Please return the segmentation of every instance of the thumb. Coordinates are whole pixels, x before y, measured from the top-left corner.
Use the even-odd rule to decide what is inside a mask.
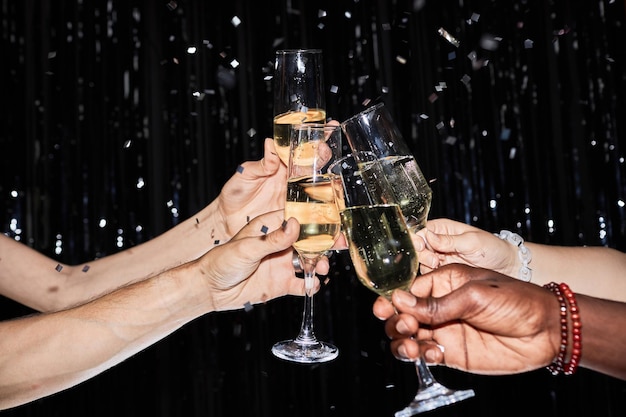
[[[465,316],[467,304],[467,300],[463,298],[460,291],[455,291],[439,298],[432,297],[420,298],[414,296],[407,291],[396,290],[392,295],[392,302],[398,312],[411,314],[421,323],[427,324],[433,326],[444,324],[453,321],[462,320]]]
[[[266,138],[264,145],[264,156],[261,160],[253,161],[247,161],[241,164],[237,168],[237,173],[241,174],[245,179],[253,180],[270,176],[276,173],[281,163],[275,151],[272,139]]]
[[[435,252],[444,253],[464,253],[465,240],[462,235],[439,234],[427,229],[425,237],[427,243]]]
[[[260,249],[258,253],[267,252],[266,255],[283,250],[291,246],[298,239],[300,224],[293,218],[284,221],[284,210],[277,210],[257,216],[253,219],[232,238],[233,241],[248,238],[256,238],[260,244],[251,246],[251,249]]]
[[[272,175],[278,170],[282,163],[278,155],[274,144],[274,140],[270,138],[266,138],[264,144],[264,151],[263,166],[265,175]]]

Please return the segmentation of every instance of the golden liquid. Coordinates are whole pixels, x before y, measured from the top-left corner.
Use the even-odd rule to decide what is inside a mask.
[[[290,131],[291,126],[306,123],[325,123],[326,115],[325,110],[319,109],[310,109],[306,112],[290,112],[275,116],[274,119],[274,130],[273,132],[276,151],[278,155],[285,165],[288,165],[289,161],[290,141]]]
[[[350,255],[358,278],[366,287],[382,296],[389,297],[394,289],[408,289],[418,271],[419,262],[417,253],[414,248],[409,231],[402,216],[399,205],[388,205],[362,206],[347,208],[341,212],[342,226],[348,242]]]
[[[292,245],[299,253],[316,255],[332,248],[340,232],[341,223],[338,210],[336,206],[329,176],[324,176],[296,178],[288,182],[285,210],[285,218],[295,217],[301,225],[298,240]]]
[[[395,201],[400,207],[406,222],[410,230],[415,232],[425,227],[432,200],[432,192],[414,157],[410,156],[395,156],[383,158],[378,160],[388,182],[392,185],[393,197]],[[367,163],[364,163],[364,171],[363,175],[367,175]]]

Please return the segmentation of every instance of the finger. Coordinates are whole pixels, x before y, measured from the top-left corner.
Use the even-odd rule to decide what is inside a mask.
[[[429,341],[419,341],[419,349],[427,364],[432,365],[436,364],[440,364],[444,362],[444,355],[445,351],[444,347],[431,340]]]
[[[420,274],[427,274],[433,271],[433,270],[434,269],[429,266],[422,263],[420,263]]]
[[[281,162],[279,157],[276,151],[274,140],[270,138],[266,138],[264,144],[264,161],[265,169],[269,170],[269,174],[273,173],[281,166]]]
[[[405,338],[401,339],[393,340],[390,344],[390,349],[393,355],[398,359],[404,361],[414,361],[419,358],[420,350],[418,343],[414,339]]]
[[[432,219],[427,222],[427,229],[435,233],[440,234],[445,234],[454,235],[463,233],[467,231],[472,231],[473,227],[461,222],[456,221],[444,218],[440,218],[438,219]]]
[[[418,231],[418,232],[411,234],[411,238],[414,246],[417,251],[420,252],[427,249],[427,244],[426,239],[424,235],[427,231],[427,229],[423,228]]]
[[[285,223],[284,218],[284,210],[280,209],[262,214],[250,220],[232,239],[233,240],[256,236],[263,236],[268,234],[272,231],[284,226]]]
[[[380,296],[375,301],[373,305],[373,313],[378,319],[383,320],[387,320],[395,314],[395,310],[392,303],[384,297]]]
[[[464,319],[468,307],[470,307],[471,297],[467,297],[462,289],[450,293],[439,298],[432,297],[420,298],[414,296],[408,292],[397,290],[392,294],[392,301],[397,311],[402,313],[406,313],[414,316],[417,321],[430,325],[440,325],[455,320],[460,320]],[[429,275],[437,274],[440,269]]]
[[[438,255],[434,253],[428,248],[426,243],[423,237],[418,235],[412,234],[412,241],[416,250],[418,254],[419,261],[421,266],[425,266],[430,270],[434,269],[438,267],[440,262]]]
[[[270,176],[277,172],[280,165],[280,160],[276,154],[274,145],[272,139],[266,138],[264,144],[264,158],[257,161],[247,161],[239,165],[237,169],[237,172],[245,177],[245,178],[253,180]]]
[[[391,316],[385,323],[385,334],[392,339],[411,337],[415,336],[419,329],[419,324],[415,317],[410,314],[402,313]]]
[[[455,242],[454,236],[449,234],[440,234],[435,232],[430,229],[427,229],[424,234],[424,237],[427,245],[437,252],[444,253],[453,253],[457,252]]]
[[[477,238],[475,233],[465,233],[453,235],[451,234],[438,234],[428,230],[425,235],[427,240],[428,245],[432,248],[435,253],[446,254],[454,254],[465,255],[473,253],[482,248],[482,244]]]
[[[422,297],[423,298],[431,296],[433,292],[433,281],[431,273],[427,273],[416,277],[411,285],[409,292],[412,296]]]
[[[259,261],[269,255],[291,248],[292,244],[297,240],[299,233],[299,225],[296,220],[292,218],[285,222],[281,222],[279,226],[272,231],[267,224],[276,222],[280,217],[277,212],[269,212],[254,219],[235,236],[236,240],[252,238],[258,240],[257,244],[251,245],[246,243],[246,251],[241,254],[249,259]]]
[[[324,257],[320,258],[317,263],[316,266],[316,273],[320,275],[327,275],[330,270],[330,266],[329,262],[328,257],[324,256]]]
[[[348,248],[347,240],[346,240],[345,236],[342,231],[332,247],[332,250],[343,250]]]

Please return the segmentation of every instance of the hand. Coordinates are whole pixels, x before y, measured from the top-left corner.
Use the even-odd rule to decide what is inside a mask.
[[[285,201],[287,174],[286,167],[281,162],[275,150],[273,139],[266,138],[264,144],[264,158],[258,161],[248,161],[241,164],[234,175],[227,181],[217,199],[219,212],[225,226],[226,235],[225,240],[229,239],[243,227],[253,218],[263,213],[284,208]]]
[[[304,281],[296,277],[292,261],[292,245],[298,238],[300,225],[293,218],[284,223],[283,209],[259,216],[253,219],[227,243],[216,247],[194,263],[199,267],[206,280],[216,310],[241,309],[247,303],[253,304],[266,301],[284,295],[304,295]],[[327,257],[318,261],[317,270],[320,274],[327,274],[329,269]]]
[[[264,144],[264,158],[258,161],[248,161],[241,164],[234,175],[227,181],[217,199],[218,211],[225,226],[226,235],[223,239],[228,240],[236,233],[251,219],[263,213],[280,209],[284,209],[286,196],[287,168],[281,161],[276,152],[273,139],[266,138]],[[327,125],[340,125],[336,120],[330,120]]]
[[[519,268],[516,247],[492,234],[481,229],[459,222],[447,219],[429,220],[426,227],[412,237],[420,260],[420,269],[421,273],[427,273],[438,267],[453,263],[459,263],[492,270],[511,276],[516,276]]]
[[[517,280],[492,271],[456,264],[442,267],[415,280],[410,293],[398,290],[392,294],[392,302],[382,297],[378,298],[373,307],[374,315],[386,321],[385,331],[392,340],[391,351],[398,359],[413,359],[418,357],[420,348],[424,349],[425,358],[431,363],[443,363],[447,366],[481,374],[506,374],[524,372],[549,365],[557,355],[560,343],[559,303],[556,297],[547,289]],[[443,347],[443,352],[432,343],[418,346],[414,335],[420,341],[433,341]]]

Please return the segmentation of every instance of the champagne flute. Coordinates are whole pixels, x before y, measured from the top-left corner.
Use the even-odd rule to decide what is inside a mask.
[[[318,49],[288,49],[276,51],[273,83],[274,87],[274,137],[276,152],[286,166],[289,162],[289,142],[291,126],[306,123],[324,123],[326,118],[322,57],[322,51]]]
[[[397,288],[408,289],[417,274],[419,265],[417,253],[412,243],[411,236],[399,206],[394,200],[390,185],[384,176],[380,164],[368,157],[368,164],[364,165],[360,162],[367,156],[361,155],[358,159],[353,153],[339,160],[330,167],[330,171],[333,175],[333,189],[335,193],[344,235],[348,244],[348,250],[358,278],[363,285],[380,295],[387,297]]]
[[[299,334],[296,338],[279,342],[271,348],[274,355],[285,360],[303,363],[317,363],[330,361],[338,356],[338,349],[330,343],[320,341],[315,337],[313,321],[313,297],[316,277],[315,272],[317,262],[334,244],[340,233],[340,219],[331,182],[331,176],[326,170],[341,154],[341,130],[339,126],[316,124],[305,124],[292,127],[286,203],[285,208],[285,218],[294,217],[300,222],[300,233],[298,239],[293,245],[299,257],[304,273],[305,291],[303,316]]]
[[[387,109],[382,102],[355,115],[342,123],[342,129],[355,156],[366,155],[370,152],[376,156],[389,182],[394,185],[393,192],[395,199],[400,206],[410,230],[415,232],[425,227],[432,200],[432,192],[414,157]]]
[[[333,189],[337,195],[343,232],[348,243],[349,251],[357,276],[362,284],[378,294],[390,299],[392,292],[396,289],[408,290],[418,272],[419,264],[417,253],[414,248],[410,231],[399,204],[394,199],[394,188],[388,180],[383,166],[371,152],[350,154],[331,165],[330,170],[334,175]],[[436,381],[421,355],[415,362],[418,379],[418,391],[409,405],[395,413],[395,417],[407,417],[466,399],[475,395],[473,390],[453,390]]]

